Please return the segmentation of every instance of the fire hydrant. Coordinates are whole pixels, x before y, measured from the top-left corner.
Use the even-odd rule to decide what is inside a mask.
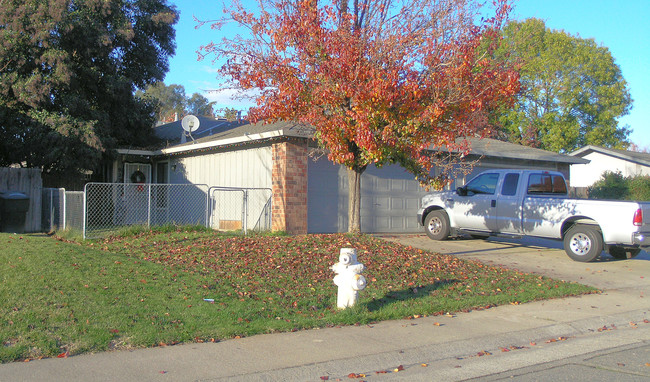
[[[330,267],[336,274],[333,280],[334,284],[338,286],[337,303],[337,308],[344,309],[355,305],[358,299],[358,291],[363,290],[366,286],[366,280],[364,276],[360,274],[365,268],[363,264],[357,262],[356,249],[352,248],[342,248],[340,251],[339,262]]]

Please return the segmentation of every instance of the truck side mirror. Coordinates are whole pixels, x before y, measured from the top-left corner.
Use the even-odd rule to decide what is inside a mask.
[[[467,196],[467,189],[464,187],[459,187],[456,189],[456,193],[460,196]]]

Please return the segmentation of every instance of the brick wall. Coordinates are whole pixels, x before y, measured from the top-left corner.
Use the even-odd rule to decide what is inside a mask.
[[[273,164],[272,175],[273,201],[272,226],[273,231],[286,231],[293,234],[307,234],[307,199],[308,177],[307,170],[308,164],[307,149],[307,140],[292,140],[274,143],[272,147]]]

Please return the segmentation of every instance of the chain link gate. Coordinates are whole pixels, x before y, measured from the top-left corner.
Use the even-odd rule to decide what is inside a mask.
[[[209,191],[210,199],[210,227],[217,230],[242,230],[245,235],[249,230],[262,231],[271,230],[271,202],[272,190],[269,188],[246,188],[224,187],[210,187]]]
[[[168,224],[208,226],[208,186],[199,184],[161,184],[139,183],[88,183],[85,187],[84,213],[85,217],[83,230],[85,238],[96,238],[109,234],[122,227],[133,225],[143,225],[148,227]]]

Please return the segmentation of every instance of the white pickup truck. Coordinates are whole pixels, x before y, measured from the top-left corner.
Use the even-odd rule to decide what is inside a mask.
[[[650,222],[643,217],[650,218],[650,203],[629,201],[612,201],[577,199],[568,198],[567,187],[563,175],[558,172],[526,170],[489,170],[481,173],[455,191],[429,193],[423,197],[417,216],[419,224],[423,225],[428,236],[434,240],[444,240],[451,235],[468,234],[474,237],[486,237],[492,235],[516,237],[531,236],[563,240],[565,250],[569,257],[576,261],[587,262],[595,260],[604,250],[616,258],[631,258],[637,255],[641,249],[650,246]]]

